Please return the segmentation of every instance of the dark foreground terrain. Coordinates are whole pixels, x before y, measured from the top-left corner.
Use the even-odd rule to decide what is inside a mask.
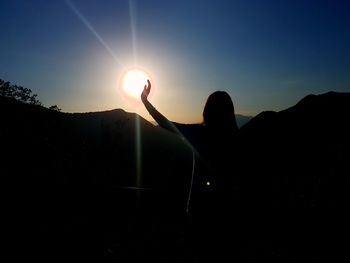
[[[1,232],[3,256],[14,262],[21,258],[47,261],[64,260],[107,262],[194,262],[213,261],[222,262],[226,258],[240,262],[260,262],[265,259],[274,262],[306,262],[333,261],[337,258],[348,259],[349,238],[350,176],[348,165],[350,158],[350,94],[329,92],[321,95],[309,95],[294,106],[281,112],[263,112],[241,127],[235,157],[231,162],[234,167],[224,205],[214,214],[209,209],[205,219],[198,223],[185,211],[191,177],[192,153],[178,137],[149,123],[137,115],[119,110],[78,114],[60,113],[38,106],[24,104],[9,98],[0,98],[1,186],[2,200],[1,211],[2,221]]]

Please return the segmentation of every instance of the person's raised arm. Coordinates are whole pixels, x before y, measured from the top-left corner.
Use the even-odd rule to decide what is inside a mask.
[[[147,80],[148,84],[144,86],[144,89],[141,95],[141,99],[148,112],[161,127],[170,131],[178,134],[179,132],[175,125],[159,112],[148,100],[148,95],[150,94],[151,88],[151,84],[149,80]]]

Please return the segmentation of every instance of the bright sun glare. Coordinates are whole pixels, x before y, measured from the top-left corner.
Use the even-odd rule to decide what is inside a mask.
[[[145,85],[147,84],[147,80],[150,79],[150,78],[147,73],[141,70],[137,69],[133,69],[128,71],[123,75],[122,79],[121,88],[124,94],[130,99],[139,101],[140,97]]]

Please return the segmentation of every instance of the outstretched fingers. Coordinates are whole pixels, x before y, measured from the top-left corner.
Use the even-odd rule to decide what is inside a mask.
[[[151,88],[151,84],[149,80],[147,80],[148,84],[149,85],[145,85],[144,88],[143,92],[141,94],[141,99],[142,101],[147,100],[148,95],[150,94]]]
[[[147,80],[148,83],[147,92],[149,94],[151,90],[151,85],[150,80]],[[145,88],[147,86],[146,84]]]

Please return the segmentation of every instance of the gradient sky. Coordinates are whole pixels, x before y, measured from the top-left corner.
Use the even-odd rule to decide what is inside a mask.
[[[56,104],[66,112],[82,112],[122,108],[128,111],[137,112],[147,119],[151,119],[142,107],[136,107],[123,99],[118,91],[118,82],[124,71],[136,65],[144,69],[151,75],[154,86],[151,102],[171,120],[182,122],[200,122],[205,99],[214,90],[226,90],[231,96],[238,114],[254,115],[264,110],[281,110],[291,106],[307,94],[317,94],[331,91],[350,92],[350,1],[276,0],[213,1],[115,0],[0,0],[0,78],[31,89],[46,106]]]

